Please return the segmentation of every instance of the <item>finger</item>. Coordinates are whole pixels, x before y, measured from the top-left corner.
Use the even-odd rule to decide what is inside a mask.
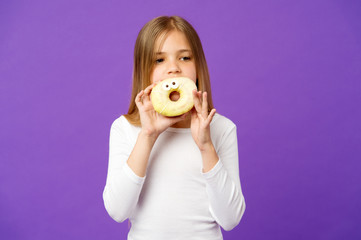
[[[202,104],[202,92],[200,91],[198,91],[198,95],[197,95],[199,99],[201,104]]]
[[[142,90],[136,95],[135,102],[138,107],[142,104],[142,103],[141,99],[144,93],[144,91]]]
[[[208,126],[210,124],[212,120],[214,115],[215,115],[216,111],[216,109],[212,109],[210,113],[207,118],[206,123]]]
[[[194,107],[193,109],[192,107],[191,114],[191,120],[194,120],[197,116],[197,112]]]
[[[198,94],[196,90],[193,90],[193,97],[195,110],[199,113],[201,112],[201,105],[199,97],[199,92]]]
[[[202,108],[202,116],[206,119],[208,115],[208,107],[207,96],[207,92],[205,92],[203,93]]]
[[[196,108],[193,108],[191,114],[191,126],[197,126],[197,125],[199,122],[199,116],[196,110],[194,109]]]
[[[147,89],[147,91],[152,89],[155,85],[155,83],[154,83],[150,84],[150,85],[146,87],[145,92]]]
[[[183,114],[179,116],[175,117],[171,117],[170,120],[171,118],[171,125],[172,125],[180,121],[181,121],[185,120],[188,114],[186,113],[184,114]]]
[[[147,93],[150,93],[155,84],[154,83],[150,85],[143,90]]]
[[[153,87],[154,87],[154,83],[150,85],[144,90],[144,95],[143,99],[146,101],[149,101],[150,99],[150,93]]]

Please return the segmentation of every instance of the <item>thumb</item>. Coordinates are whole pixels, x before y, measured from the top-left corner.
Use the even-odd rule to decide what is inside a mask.
[[[188,113],[186,113],[179,116],[175,117],[173,117],[171,119],[171,123],[174,124],[181,121],[185,120],[188,115]]]

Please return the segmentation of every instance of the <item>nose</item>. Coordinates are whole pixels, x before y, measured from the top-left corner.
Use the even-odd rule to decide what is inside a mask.
[[[173,60],[171,61],[169,61],[168,70],[167,68],[168,74],[176,74],[181,73],[181,70],[177,62]]]

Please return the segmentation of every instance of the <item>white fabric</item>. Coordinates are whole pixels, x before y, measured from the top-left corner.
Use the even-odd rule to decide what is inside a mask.
[[[145,177],[140,177],[135,174],[126,162],[135,144],[140,128],[132,125],[122,116],[116,119],[111,126],[108,173],[103,194],[104,205],[109,215],[117,222],[122,222],[129,218],[132,226],[128,235],[129,240],[198,239],[216,240],[223,239],[222,234],[219,226],[228,231],[234,228],[240,221],[245,210],[245,202],[241,188],[238,166],[238,153],[236,127],[230,120],[216,113],[211,123],[211,135],[219,160],[211,170],[205,173],[202,172],[202,161],[200,152],[192,137],[189,128],[169,128],[159,136],[151,152],[146,175]]]

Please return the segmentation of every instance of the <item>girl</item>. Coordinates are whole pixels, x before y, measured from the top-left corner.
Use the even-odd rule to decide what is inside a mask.
[[[111,126],[108,173],[103,195],[104,205],[109,215],[117,222],[122,222],[128,218],[132,224],[127,238],[131,240],[196,239],[216,240],[223,239],[220,227],[228,231],[234,228],[240,221],[245,210],[245,202],[241,188],[238,170],[238,155],[236,127],[230,120],[218,114],[213,108],[208,70],[200,39],[191,25],[185,20],[176,16],[170,17],[162,16],[149,21],[141,30],[136,41],[134,55],[133,86],[132,97],[128,113],[116,119]],[[150,100],[150,94],[156,83],[170,77],[188,77],[196,83],[199,91],[193,90],[194,107],[190,112],[177,117],[166,117],[155,112]],[[179,96],[172,95],[171,100],[177,100]]]

